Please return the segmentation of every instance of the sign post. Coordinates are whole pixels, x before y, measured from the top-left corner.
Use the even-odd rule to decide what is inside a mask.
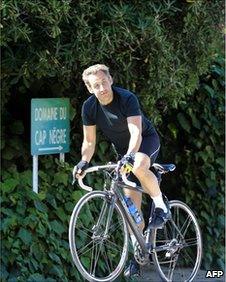
[[[38,155],[34,155],[33,158],[33,191],[36,193],[38,193]]]
[[[64,153],[69,151],[69,135],[70,131],[69,112],[69,98],[48,98],[46,99],[32,99],[31,104],[31,154],[33,157],[33,191],[38,193],[38,155],[56,154],[60,154],[60,160],[64,162]]]

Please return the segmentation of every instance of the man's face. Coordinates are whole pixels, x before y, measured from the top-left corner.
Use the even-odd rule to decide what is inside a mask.
[[[88,79],[90,86],[88,89],[90,93],[94,94],[101,104],[105,105],[110,103],[111,102],[113,98],[113,94],[111,86],[113,82],[111,76],[106,75],[103,71],[99,71],[95,74],[90,75],[89,74]]]

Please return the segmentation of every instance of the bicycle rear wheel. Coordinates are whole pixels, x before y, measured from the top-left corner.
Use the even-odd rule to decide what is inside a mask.
[[[152,257],[154,262],[163,281],[192,281],[199,270],[202,254],[202,245],[201,232],[197,220],[192,211],[187,205],[182,202],[176,200],[169,202],[172,216],[170,220],[166,222],[165,226],[161,229],[152,230],[152,240],[154,249]]]
[[[69,241],[71,254],[74,262],[77,268],[84,278],[90,281],[97,281],[101,282],[114,280],[122,271],[127,257],[128,243],[128,232],[126,223],[122,213],[117,203],[113,204],[110,202],[108,192],[96,191],[89,193],[82,197],[75,207],[70,220],[69,233]],[[113,205],[113,212],[110,221],[108,233],[105,232],[107,221],[109,217],[109,213],[111,205]]]

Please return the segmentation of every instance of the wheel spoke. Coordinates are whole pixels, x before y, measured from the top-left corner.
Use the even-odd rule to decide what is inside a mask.
[[[198,241],[197,238],[189,238],[191,239],[186,239],[184,244],[183,242],[183,248],[186,247],[188,247],[198,245]]]
[[[117,222],[119,223],[116,223],[109,228],[109,230],[108,234],[110,235],[111,234],[121,226],[124,224],[121,222]]]
[[[78,255],[83,254],[83,255],[88,251],[92,249],[92,247],[85,251],[84,250],[94,242],[92,241],[90,242],[86,245],[77,251],[78,253]]]
[[[111,260],[110,262],[109,257],[106,250],[107,248],[106,244],[105,246],[104,244],[104,254],[103,254],[105,258],[105,262],[109,271],[109,273],[112,272],[111,268],[109,264],[109,261],[111,264]]]
[[[93,246],[91,258],[90,270],[89,273],[92,273],[93,261],[95,256],[94,252],[95,254],[94,249],[95,251],[94,244],[94,240],[93,242]]]
[[[177,212],[177,221],[176,225],[179,229],[180,228],[179,215],[179,207],[176,208]],[[174,235],[176,235],[175,233]],[[175,229],[175,231],[176,231],[176,230]]]
[[[101,241],[99,245],[99,250],[97,251],[95,264],[95,268],[96,270],[97,262],[98,262],[101,251],[103,245],[103,241]],[[93,276],[95,273],[94,271]]]
[[[184,230],[181,228],[181,232],[183,237],[184,238],[189,227],[192,221],[192,219],[189,215],[188,218],[185,220],[189,222],[185,224],[187,224],[187,225]]]
[[[92,233],[90,232],[90,229],[88,229],[83,226],[78,229],[79,232],[84,234],[91,238],[91,236],[88,233]],[[85,229],[85,231],[83,229]],[[86,232],[85,232],[86,231]]]
[[[83,249],[78,251],[78,256],[83,255],[84,255],[88,252],[92,250],[94,248],[96,248],[94,247],[100,243],[96,243],[96,245],[94,241],[91,241],[91,242],[87,244],[87,245],[82,248]],[[92,244],[93,242],[93,246],[85,251],[83,250],[86,248],[90,245]]]
[[[168,277],[172,282],[173,274],[177,261],[177,259],[173,259],[175,260],[170,260],[170,266],[168,272]]]
[[[93,265],[91,273],[94,277],[95,275],[95,273],[97,261],[97,252],[98,254],[97,245],[99,244],[95,244],[94,249],[94,254],[93,261],[92,265],[93,263],[92,267]]]
[[[189,258],[190,262],[193,262],[193,259],[187,251],[188,250],[184,249],[184,252],[187,258]]]
[[[117,244],[116,244],[111,241],[110,241],[107,239],[106,241],[109,243],[108,246],[109,247],[113,250],[118,250],[118,252],[122,252],[121,251]]]

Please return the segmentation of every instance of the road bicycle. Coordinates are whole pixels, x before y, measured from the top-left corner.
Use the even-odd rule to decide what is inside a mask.
[[[202,254],[202,245],[201,232],[196,218],[192,210],[184,203],[178,200],[167,201],[165,196],[165,200],[170,208],[171,216],[162,229],[148,229],[142,234],[130,213],[124,199],[123,188],[134,189],[143,193],[144,189],[128,179],[126,174],[121,175],[117,169],[117,164],[110,163],[106,165],[94,166],[87,169],[84,175],[97,171],[103,171],[105,179],[103,189],[99,191],[95,191],[90,187],[85,185],[82,178],[78,180],[80,187],[89,192],[82,197],[75,206],[70,219],[69,232],[69,242],[71,255],[74,263],[80,273],[86,280],[102,282],[115,280],[123,270],[127,258],[129,242],[128,230],[130,229],[136,238],[137,242],[134,249],[134,258],[141,265],[145,265],[151,262],[150,255],[154,265],[160,276],[163,281],[192,281],[195,277],[200,266]],[[175,164],[162,164],[154,163],[152,166],[160,184],[162,174],[175,170]],[[150,220],[154,209],[153,202],[150,218]]]

